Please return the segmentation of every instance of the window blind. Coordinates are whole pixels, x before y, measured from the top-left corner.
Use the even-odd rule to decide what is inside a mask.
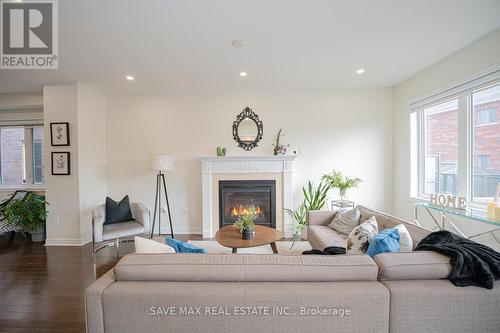
[[[30,109],[28,110],[0,110],[0,126],[20,126],[39,125],[43,125],[43,109]]]

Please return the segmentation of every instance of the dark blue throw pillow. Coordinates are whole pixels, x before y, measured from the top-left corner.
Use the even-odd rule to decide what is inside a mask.
[[[106,202],[105,206],[106,214],[106,219],[103,225],[125,222],[133,221],[130,205],[129,198],[127,194],[119,203],[110,198],[106,196]]]
[[[165,240],[166,244],[170,246],[175,249],[176,253],[207,253],[206,249],[199,247],[193,245],[189,243],[166,237]]]

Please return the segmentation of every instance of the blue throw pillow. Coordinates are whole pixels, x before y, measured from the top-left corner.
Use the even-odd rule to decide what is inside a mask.
[[[398,229],[385,229],[372,238],[369,245],[366,253],[372,257],[380,253],[389,252],[400,252],[400,242],[399,244],[400,237]]]
[[[166,237],[165,240],[166,244],[170,246],[175,249],[176,253],[207,253],[206,249],[198,247],[186,242],[181,241]]]

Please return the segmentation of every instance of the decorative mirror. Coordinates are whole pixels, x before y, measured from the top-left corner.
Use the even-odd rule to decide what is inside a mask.
[[[263,133],[263,126],[262,122],[257,114],[252,111],[249,107],[246,107],[237,117],[233,124],[233,139],[237,142],[239,147],[243,148],[245,150],[249,151],[256,147],[258,142],[262,139]]]

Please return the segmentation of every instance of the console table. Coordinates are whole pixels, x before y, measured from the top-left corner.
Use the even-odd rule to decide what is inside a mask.
[[[461,237],[472,239],[484,235],[491,234],[495,241],[500,244],[500,239],[493,233],[500,230],[500,221],[491,220],[487,218],[486,212],[482,210],[471,208],[466,209],[468,210],[460,210],[438,206],[427,203],[420,202],[414,204],[414,220],[418,225],[418,208],[423,208],[433,220],[439,230],[444,230],[446,221]],[[457,217],[473,221],[490,225],[494,227],[494,229],[468,236],[467,237],[453,221],[453,217]],[[433,215],[431,211],[437,212],[439,215],[439,220]]]

